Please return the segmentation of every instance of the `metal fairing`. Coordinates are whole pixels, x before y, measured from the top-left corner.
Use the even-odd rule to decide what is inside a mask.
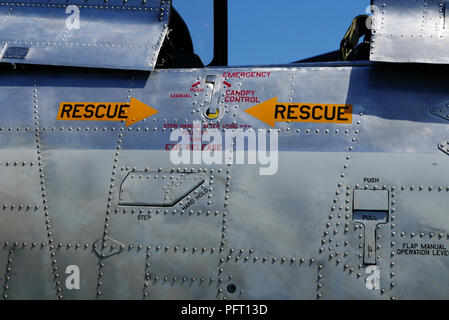
[[[144,70],[152,70],[155,66],[158,54],[168,29],[167,25],[170,12],[170,1],[150,0],[141,1],[135,0],[124,1],[82,0],[58,0],[50,2],[39,0],[24,0],[0,2],[0,57],[2,62],[87,67]]]
[[[449,138],[448,121],[430,111],[449,103],[445,68],[336,63],[332,65],[295,65],[280,67],[215,68],[170,70],[144,72],[123,70],[53,69],[45,73],[38,71],[3,71],[0,76],[0,173],[0,268],[2,299],[40,298],[59,299],[362,299],[448,298],[449,257],[443,254],[416,255],[403,253],[404,246],[438,245],[449,249],[449,186],[448,155],[438,147]],[[259,176],[259,166],[246,164],[174,165],[170,160],[170,136],[175,125],[187,125],[200,120],[204,125],[221,124],[218,130],[263,129],[279,130],[279,162],[277,174],[269,176]],[[261,103],[274,97],[285,103],[325,103],[354,105],[351,124],[289,122],[278,122],[274,129],[243,111],[258,103],[229,103],[230,89],[252,90]],[[129,102],[132,97],[158,110],[157,114],[128,127],[122,122],[78,121],[56,120],[61,101],[106,101]],[[142,179],[156,180],[150,189],[167,187],[161,180],[187,176],[198,177],[200,183],[182,185],[182,178],[173,193],[173,203],[164,201],[162,192],[150,196],[132,191],[144,187]],[[373,228],[367,223],[354,220],[354,209],[380,210],[389,217],[385,223]],[[65,285],[67,265],[77,265],[81,271],[81,290],[69,290]],[[365,282],[371,277],[370,266],[380,267],[380,288],[368,290]],[[223,114],[216,120],[206,120],[203,110],[216,107]],[[232,77],[234,72],[266,73],[264,78]],[[365,193],[353,192],[357,190],[385,190],[370,201]],[[132,176],[139,182],[137,189],[129,179],[121,190],[122,183]],[[215,75],[215,85],[206,84],[206,80]],[[142,197],[160,205],[141,202]],[[365,264],[368,258],[375,261],[372,265]],[[373,251],[367,257],[366,247]]]
[[[449,38],[448,3],[444,0],[419,0],[415,1],[393,0],[372,0],[373,7],[371,7],[374,14],[372,22],[373,22],[370,61],[397,62],[422,63],[445,64],[449,64],[448,36]]]

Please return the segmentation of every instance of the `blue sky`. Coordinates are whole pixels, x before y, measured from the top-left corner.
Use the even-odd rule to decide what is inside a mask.
[[[338,49],[341,40],[354,17],[365,12],[370,3],[370,0],[311,0],[229,0],[229,65],[276,64],[287,63]],[[186,22],[190,30],[193,40],[196,53],[200,56],[205,64],[209,63],[213,54],[213,37],[212,0],[173,0],[174,5]]]

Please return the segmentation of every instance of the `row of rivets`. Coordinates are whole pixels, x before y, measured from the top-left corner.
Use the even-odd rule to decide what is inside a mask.
[[[58,284],[59,276],[57,263],[53,236],[53,233],[50,218],[48,201],[47,196],[45,189],[45,177],[43,161],[42,156],[42,147],[40,139],[39,112],[39,104],[37,82],[38,81],[34,80],[33,85],[33,91],[35,130],[35,134],[36,148],[40,180],[42,196],[42,200],[45,219],[45,223],[46,227],[48,240],[50,251],[50,261],[52,268],[52,272],[54,276],[55,285],[56,293],[59,299],[62,299],[63,297],[61,293],[62,290]]]
[[[105,220],[103,237],[101,245],[103,251],[106,247],[107,238],[109,231],[108,232],[112,203],[113,205],[113,194],[114,190],[119,158],[122,142],[123,144],[124,131],[125,133],[124,127],[121,127],[117,140],[117,144],[116,149],[114,156],[108,195],[107,202],[107,206],[105,214]],[[104,263],[100,259],[99,270],[99,274],[97,286],[97,296],[102,296],[101,287],[103,286],[103,282],[101,279],[104,273],[103,271]],[[133,89],[134,84],[135,76],[131,76],[130,81],[130,87],[127,92],[126,99],[130,100]],[[105,253],[102,253],[100,258],[105,257]],[[129,249],[133,249],[130,246]]]

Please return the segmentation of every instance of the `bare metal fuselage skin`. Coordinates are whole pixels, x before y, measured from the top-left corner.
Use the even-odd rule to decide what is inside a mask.
[[[213,68],[143,72],[55,68],[48,71],[3,71],[0,76],[0,177],[0,275],[2,299],[217,299],[387,299],[448,298],[449,249],[449,155],[445,153],[449,127],[446,119],[449,87],[444,67],[367,63],[310,64],[267,67]],[[256,102],[223,102],[230,95],[229,88],[253,90],[261,102],[277,97],[282,102],[346,104],[353,106],[352,124],[283,122],[276,123],[279,139],[279,163],[277,174],[261,176],[258,165],[173,165],[170,160],[171,130],[196,120],[215,125],[220,132],[234,128],[271,129],[268,125],[244,112]],[[128,127],[123,122],[73,121],[56,120],[61,101],[129,101],[131,96],[157,109],[160,113]],[[180,185],[177,191],[178,203],[164,203],[162,179],[183,179],[187,176],[195,177],[200,183]],[[78,266],[81,273],[80,290],[68,290],[65,284],[69,264]],[[209,102],[223,109],[219,121],[205,119],[202,111]],[[372,274],[372,266],[379,267],[380,287],[369,290],[365,282]],[[366,213],[381,210],[386,220],[374,228],[369,216],[357,213],[359,209]],[[149,203],[133,202],[135,193],[146,191]],[[206,77],[216,75],[215,85],[206,84]]]
[[[0,4],[0,62],[18,64],[18,70],[0,69],[0,299],[414,299],[449,298],[449,106],[447,8],[443,1],[374,0],[369,61],[261,66],[155,70],[158,61],[173,54],[164,42],[189,36],[182,24],[172,22],[171,0],[123,1],[79,0],[25,0]],[[236,164],[237,154],[231,163],[174,164],[172,149],[178,150],[179,137],[171,138],[178,128],[194,130],[196,121],[217,134],[218,140],[200,141],[201,147],[227,148],[219,135],[242,132],[259,137],[277,132],[278,142],[277,170],[270,175],[261,175],[261,164]],[[254,146],[239,145],[236,138],[233,148],[254,150]],[[79,288],[74,288],[74,277],[79,269]]]

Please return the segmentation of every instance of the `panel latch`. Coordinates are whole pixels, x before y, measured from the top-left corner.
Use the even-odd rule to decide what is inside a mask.
[[[362,224],[364,227],[364,256],[363,261],[365,265],[376,265],[376,230],[379,225],[388,223],[389,219],[389,190],[354,190],[353,213],[353,221]]]
[[[209,96],[207,101],[205,101],[205,105],[203,109],[203,114],[206,119],[210,120],[214,120],[219,118],[222,112],[222,108],[218,103],[218,95],[220,90],[216,89],[217,85],[217,75],[207,75],[205,81],[207,90]]]

